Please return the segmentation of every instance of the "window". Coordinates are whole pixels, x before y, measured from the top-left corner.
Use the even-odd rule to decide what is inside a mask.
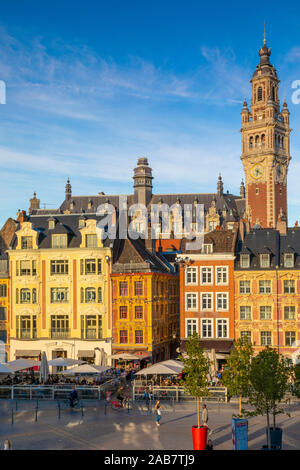
[[[127,296],[128,294],[128,286],[127,282],[120,282],[119,286],[120,288],[120,296]]]
[[[57,303],[64,302],[68,302],[69,290],[68,288],[51,288],[51,303]]]
[[[51,276],[52,275],[61,275],[68,274],[69,270],[69,264],[67,260],[51,260],[50,267]]]
[[[197,310],[198,308],[198,294],[196,293],[186,293],[186,310]]]
[[[21,239],[21,249],[32,249],[33,245],[32,241],[32,237],[30,236],[22,236]]]
[[[260,306],[260,319],[263,320],[272,320],[272,307],[270,306]]]
[[[26,304],[31,303],[31,291],[28,289],[21,289],[20,294],[20,300],[21,304]]]
[[[219,285],[224,285],[228,284],[228,267],[226,266],[224,267],[216,267],[216,284]]]
[[[135,333],[135,344],[143,344],[143,331],[141,330],[136,330]]]
[[[97,246],[97,240],[98,242],[97,234],[89,234],[87,235],[86,236],[86,247],[89,248],[96,248]]]
[[[263,281],[259,281],[259,293],[267,294],[271,293],[271,281],[267,280],[261,280]]]
[[[201,293],[201,309],[202,311],[209,310],[209,311],[213,309],[213,294],[211,293]]]
[[[30,276],[31,274],[31,261],[27,260],[29,261],[20,261],[20,275],[23,276]]]
[[[52,248],[67,248],[67,241],[68,243],[67,235],[65,234],[61,235],[55,234],[57,235],[52,235]]]
[[[240,267],[243,268],[249,268],[250,264],[250,256],[247,254],[241,254],[240,257]]]
[[[143,281],[136,281],[135,284],[135,296],[142,296],[143,294]]]
[[[284,293],[291,294],[295,293],[295,281],[293,280],[284,280]]]
[[[213,282],[213,268],[211,267],[202,267],[200,268],[201,274],[201,284],[207,284],[211,285]]]
[[[228,293],[217,293],[216,296],[216,307],[217,311],[227,311],[228,309]]]
[[[263,268],[269,268],[270,264],[270,255],[268,254],[261,254],[260,257],[260,267]]]
[[[7,285],[5,284],[0,284],[0,297],[6,297],[7,295]]]
[[[86,316],[81,316],[81,335],[82,339],[101,339],[102,337],[102,317],[100,314],[99,316],[95,315],[92,316],[90,315]],[[98,325],[98,330],[97,328]]]
[[[81,275],[100,274],[102,273],[102,260],[100,259],[82,259],[80,262],[80,271]]]
[[[249,281],[240,281],[239,286],[241,287],[239,288],[240,294],[250,294],[251,292],[251,282]]]
[[[295,306],[285,306],[284,309],[284,319],[287,320],[294,320],[296,319],[295,314]]]
[[[198,333],[198,320],[196,319],[186,319],[186,337],[190,337],[194,335],[194,333]]]
[[[251,342],[251,331],[241,331],[240,336],[242,344],[252,343]]]
[[[125,344],[128,343],[128,334],[127,330],[120,330],[120,342],[121,344]]]
[[[240,320],[251,320],[251,306],[240,306]]]
[[[228,338],[229,336],[229,320],[227,319],[217,319],[217,338]]]
[[[198,282],[197,275],[198,271],[197,267],[187,267],[186,270],[186,284],[197,284]]]
[[[127,306],[120,306],[120,319],[127,319]]]
[[[261,345],[264,346],[271,346],[272,344],[272,333],[269,331],[262,331],[261,334]]]
[[[296,338],[296,332],[294,331],[286,331],[285,334],[285,345],[288,346],[292,346],[294,342],[295,344]]]
[[[5,321],[7,320],[7,316],[6,309],[5,307],[0,307],[0,319],[1,321]]]
[[[217,222],[211,221],[209,223],[209,228],[208,226],[209,232],[210,232],[215,230],[217,226]]]
[[[263,94],[262,93],[262,87],[258,87],[257,94],[257,101],[261,101],[262,99]]]
[[[94,288],[86,288],[85,291],[85,302],[88,303],[95,303],[96,301],[96,289]]]
[[[201,334],[202,338],[212,338],[213,336],[213,320],[211,319],[201,319]]]
[[[69,336],[69,317],[65,315],[60,315],[56,316],[51,316],[51,337],[54,338],[68,338]]]
[[[7,342],[7,332],[3,330],[1,330],[0,333],[0,342],[4,343],[5,345]]]
[[[202,249],[202,254],[212,254],[213,252],[213,245],[211,244],[203,244]]]
[[[135,309],[135,319],[140,320],[138,319],[143,319],[143,307],[141,306],[136,306]]]

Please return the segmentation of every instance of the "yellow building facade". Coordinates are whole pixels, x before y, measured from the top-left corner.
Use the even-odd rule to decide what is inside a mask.
[[[7,266],[7,260],[0,260],[0,268],[1,266],[0,275],[0,361],[3,363],[8,356],[9,352],[9,304],[8,300],[9,296],[9,282]]]
[[[38,359],[42,352],[46,352],[48,360],[58,357],[65,357],[99,363],[99,357],[105,355],[107,364],[111,353],[110,283],[109,278],[111,259],[111,247],[103,245],[99,232],[96,219],[64,214],[60,216],[44,217],[30,217],[29,221],[24,221],[17,231],[13,249],[9,250],[10,287],[10,359],[27,358]]]

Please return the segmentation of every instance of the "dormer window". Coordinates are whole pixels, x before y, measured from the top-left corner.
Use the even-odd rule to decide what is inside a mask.
[[[268,254],[261,254],[260,257],[260,267],[263,268],[269,268],[270,266],[270,255]]]
[[[21,249],[32,249],[33,245],[32,238],[32,236],[22,236],[21,239]]]
[[[243,268],[249,268],[250,264],[250,258],[249,254],[241,254],[240,257],[240,267]]]
[[[284,256],[284,267],[289,268],[293,268],[294,266],[294,254],[292,253],[285,253]]]
[[[86,247],[89,248],[96,248],[98,244],[98,241],[97,234],[90,234],[86,235]]]
[[[212,254],[213,252],[213,245],[211,244],[203,244],[202,249],[202,253],[205,254]]]
[[[81,219],[80,217],[78,225],[79,229],[84,228],[85,226],[85,221],[82,217]]]
[[[67,236],[66,234],[60,235],[62,234],[55,234],[57,235],[52,235],[52,248],[67,248],[68,240],[67,241]]]
[[[50,231],[51,230],[55,228],[55,221],[54,219],[50,219],[48,223],[48,227]]]

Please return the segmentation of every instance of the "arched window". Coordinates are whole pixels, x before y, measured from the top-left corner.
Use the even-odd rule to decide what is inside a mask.
[[[261,142],[262,146],[265,146],[266,138],[265,139],[265,134],[262,134],[261,138]]]
[[[275,101],[275,88],[273,85],[272,90],[272,100]]]
[[[259,145],[259,141],[260,141],[258,134],[255,138],[255,146],[257,147]]]
[[[261,101],[262,99],[262,87],[258,87],[257,96],[257,101]]]
[[[281,143],[281,147],[284,148],[284,137],[282,137]]]
[[[276,133],[274,137],[275,143],[275,147],[279,146],[278,145],[277,136]]]
[[[253,139],[254,141],[253,137],[250,137],[249,142],[249,148],[252,149],[253,147]]]

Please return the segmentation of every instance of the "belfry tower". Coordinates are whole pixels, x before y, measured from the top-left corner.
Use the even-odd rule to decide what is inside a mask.
[[[259,52],[260,60],[252,77],[252,92],[251,107],[249,111],[246,99],[241,113],[242,125],[241,131],[242,135],[242,154],[241,159],[243,164],[245,175],[246,203],[246,213],[252,226],[259,224],[262,228],[275,228],[279,217],[283,214],[287,221],[287,175],[289,163],[291,159],[290,152],[290,141],[289,112],[285,101],[281,110],[278,94],[279,82],[275,67],[270,63],[271,50],[267,46],[265,38],[262,46]]]

